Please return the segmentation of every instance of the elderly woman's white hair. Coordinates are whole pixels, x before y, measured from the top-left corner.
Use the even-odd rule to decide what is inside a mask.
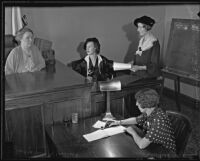
[[[32,32],[30,33],[34,34],[32,30],[30,28],[24,27],[25,28],[20,28],[22,29],[18,30],[15,37],[16,41],[20,42],[24,34],[24,33],[28,32]]]

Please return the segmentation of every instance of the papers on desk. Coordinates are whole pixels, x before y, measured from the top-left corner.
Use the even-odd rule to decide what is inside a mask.
[[[100,128],[105,127],[106,123],[107,122],[99,121],[99,120],[92,126],[95,128]]]
[[[125,127],[121,126],[115,126],[117,127],[113,127],[107,128],[102,130],[100,129],[94,132],[87,134],[83,135],[84,138],[89,142],[103,138],[107,137],[121,133],[123,133],[125,129]]]

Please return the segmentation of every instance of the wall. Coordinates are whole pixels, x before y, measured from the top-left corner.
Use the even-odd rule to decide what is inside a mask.
[[[164,58],[167,53],[166,54],[166,49],[168,41],[170,29],[171,22],[172,18],[176,18],[191,19],[199,19],[197,15],[197,14],[200,10],[200,5],[196,4],[197,5],[168,5],[166,6],[165,21],[165,29],[164,48],[163,46],[164,52],[163,51],[164,55],[163,56]],[[195,99],[200,100],[200,88],[183,83],[181,83],[180,88],[180,92]],[[166,79],[165,82],[165,86],[171,89],[174,89],[174,85],[172,80],[168,79]]]
[[[57,7],[49,8],[51,7],[41,8],[22,8],[22,12],[27,15],[30,27],[34,30],[37,36],[48,39],[53,41],[53,47],[56,52],[56,58],[66,64],[68,62],[75,59],[79,59],[82,51],[79,44],[89,37],[97,37],[101,44],[101,54],[105,55],[107,58],[122,62],[123,61],[129,61],[130,54],[130,50],[132,49],[131,53],[136,49],[138,41],[138,37],[136,29],[137,28],[129,24],[134,19],[140,16],[147,15],[154,17],[158,22],[155,26],[152,32],[160,39],[164,38],[163,37],[163,27],[164,23],[163,19],[164,17],[165,11],[163,6],[112,6],[110,7],[106,6],[102,6],[85,7],[82,6],[78,7]]]
[[[8,7],[6,8],[5,9],[5,22],[4,20],[5,24],[5,34],[11,34],[12,32],[11,25],[12,21],[11,16],[11,9],[12,8]]]

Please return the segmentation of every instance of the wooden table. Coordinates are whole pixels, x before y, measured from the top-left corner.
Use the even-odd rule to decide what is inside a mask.
[[[178,109],[178,111],[181,111],[181,107],[179,99],[180,91],[180,84],[181,82],[195,86],[200,87],[200,79],[199,79],[192,77],[188,76],[190,75],[183,74],[173,71],[165,69],[162,69],[162,74],[164,78],[168,78],[174,80],[174,85],[175,95],[176,105]]]
[[[90,142],[87,141],[82,135],[87,134],[97,130],[91,126],[98,120],[100,120],[103,118],[100,116],[95,117],[84,119],[79,120],[78,124],[68,123],[70,124],[61,123],[50,125],[48,125],[45,127],[49,145],[49,147],[53,155],[53,152],[55,157],[56,153],[58,157],[69,158],[103,158],[101,157],[111,158],[115,157],[120,158],[120,157],[125,158],[149,158],[153,157],[155,158],[172,157],[176,157],[166,149],[161,146],[154,144],[152,144],[147,148],[143,150],[139,149],[131,136],[125,133],[122,133]],[[114,116],[117,117],[119,116]]]
[[[55,66],[50,66],[46,71],[30,72],[8,75],[5,78],[5,131],[3,141],[5,141],[12,145],[14,149],[14,155],[21,157],[40,157],[48,155],[47,154],[45,129],[45,125],[50,125],[61,122],[67,118],[71,117],[71,113],[77,112],[80,118],[85,118],[93,116],[97,116],[105,112],[106,108],[105,93],[98,90],[98,83],[90,83],[86,81],[84,77],[58,61],[57,60]],[[151,82],[140,82],[128,85],[121,90],[122,91],[111,92],[111,112],[115,114],[120,114],[127,117],[135,113],[132,109],[133,106],[132,101],[127,101],[124,105],[124,98],[128,95],[134,95],[134,93],[140,89],[145,87],[160,88],[163,84],[159,81],[153,81]]]
[[[45,124],[50,124],[57,121],[62,121],[64,117],[71,116],[71,112],[78,112],[80,117],[90,116],[91,112],[90,99],[90,94],[93,84],[85,82],[85,78],[80,75],[57,60],[55,66],[50,66],[46,71],[30,72],[16,74],[6,75],[5,80],[5,141],[13,144],[15,156],[24,157],[36,157],[45,156],[47,152],[46,145],[46,141],[44,127]]]

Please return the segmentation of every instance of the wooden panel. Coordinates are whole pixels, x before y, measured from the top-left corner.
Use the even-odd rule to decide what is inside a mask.
[[[42,106],[36,106],[34,107],[24,108],[12,110],[5,111],[5,128],[6,126],[5,134],[5,138],[6,142],[13,142],[14,148],[14,152],[15,156],[23,157],[24,156],[33,156],[42,154],[46,153],[46,147],[43,122],[43,117]]]

